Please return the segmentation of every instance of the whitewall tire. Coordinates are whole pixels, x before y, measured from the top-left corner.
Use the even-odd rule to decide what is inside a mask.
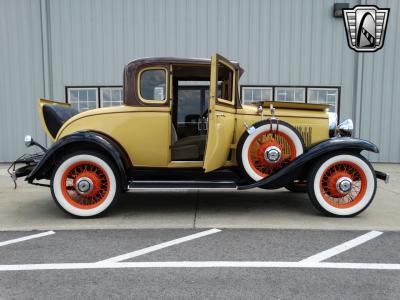
[[[268,176],[274,172],[282,168],[288,163],[304,152],[304,143],[302,137],[296,129],[288,123],[281,121],[277,124],[274,120],[272,124],[270,120],[266,120],[257,123],[243,134],[238,144],[237,161],[242,170],[246,174],[256,182]],[[272,149],[278,153],[278,159],[274,161],[268,157],[269,149]]]
[[[346,153],[341,154],[331,154],[323,157],[315,164],[313,169],[309,176],[308,183],[308,190],[311,202],[317,209],[327,215],[342,217],[349,217],[357,215],[367,208],[373,200],[376,190],[377,185],[375,172],[370,163],[362,156],[358,154]]]
[[[72,215],[79,217],[91,217],[101,215],[115,203],[119,196],[120,192],[119,182],[113,163],[110,159],[99,153],[95,152],[81,152],[72,154],[60,161],[53,173],[51,181],[51,189],[53,198],[62,210]]]

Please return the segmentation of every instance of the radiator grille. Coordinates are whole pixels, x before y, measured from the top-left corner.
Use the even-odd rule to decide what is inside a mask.
[[[309,147],[311,144],[312,131],[312,127],[308,126],[295,126],[295,127],[299,132],[303,139],[306,147]]]

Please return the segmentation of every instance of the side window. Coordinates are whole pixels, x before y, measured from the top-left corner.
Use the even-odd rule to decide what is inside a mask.
[[[219,63],[218,68],[218,95],[219,101],[224,102],[231,104],[233,104],[234,84],[234,71],[233,71],[222,63]]]
[[[141,100],[148,101],[156,101],[161,102],[166,100],[166,69],[149,69],[141,72],[139,76],[140,86],[139,95]]]

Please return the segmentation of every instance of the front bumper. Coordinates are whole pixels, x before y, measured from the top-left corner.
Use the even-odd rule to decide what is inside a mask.
[[[384,180],[385,183],[388,184],[390,179],[390,175],[387,173],[375,170],[376,177],[381,180]]]

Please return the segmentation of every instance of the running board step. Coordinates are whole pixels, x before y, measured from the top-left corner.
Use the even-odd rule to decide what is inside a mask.
[[[237,184],[233,181],[130,181],[128,187],[130,189],[198,189],[219,188],[232,188],[237,189]]]

